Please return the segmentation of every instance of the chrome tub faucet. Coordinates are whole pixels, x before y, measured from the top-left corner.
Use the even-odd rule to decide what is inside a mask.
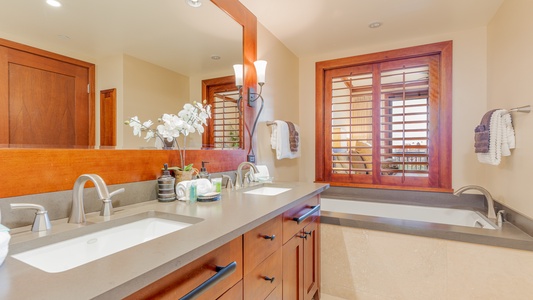
[[[475,185],[468,185],[460,188],[456,191],[454,193],[455,196],[459,197],[464,191],[469,190],[477,190],[481,192],[485,197],[487,201],[488,210],[487,214],[488,218],[492,220],[496,220],[497,218],[495,211],[494,204],[494,200],[489,192],[489,191],[482,187]]]

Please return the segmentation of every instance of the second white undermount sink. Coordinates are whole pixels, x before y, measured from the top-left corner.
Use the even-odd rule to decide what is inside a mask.
[[[273,187],[262,187],[244,192],[246,194],[262,195],[267,196],[274,196],[288,191],[292,189],[289,188]]]
[[[130,217],[124,224],[114,226],[108,222],[87,226],[108,225],[113,227],[100,230],[87,234],[57,242],[13,255],[14,258],[49,273],[56,273],[65,271],[85,264],[98,259],[121,251],[182,229],[201,221],[201,219],[178,215],[154,212],[153,211]],[[116,219],[120,223],[124,223],[120,219]]]

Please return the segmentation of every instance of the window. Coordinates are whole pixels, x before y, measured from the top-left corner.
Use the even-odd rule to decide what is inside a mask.
[[[242,115],[239,111],[239,104],[241,112],[243,108],[242,101],[239,103],[239,91],[235,85],[234,76],[227,76],[218,78],[203,80],[202,82],[203,88],[202,95],[211,106],[211,117],[208,121],[208,126],[206,131],[202,136],[203,148],[230,149],[237,149],[244,148],[243,139],[243,119]]]
[[[432,190],[451,190],[451,42],[439,43],[317,63],[317,123],[316,180],[342,186],[381,187]]]
[[[241,127],[241,116],[239,112],[238,105],[239,94],[237,90],[233,91],[225,91],[214,94],[214,98],[212,104],[213,138],[214,147],[221,149],[241,148],[241,144],[242,142],[240,137]]]

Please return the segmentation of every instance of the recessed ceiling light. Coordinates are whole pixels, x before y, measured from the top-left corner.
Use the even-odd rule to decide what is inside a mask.
[[[219,60],[222,58],[218,55],[212,55],[211,58],[213,60]]]
[[[202,4],[201,0],[186,0],[186,2],[187,2],[189,6],[194,7],[196,8],[201,6]]]
[[[381,22],[373,22],[369,24],[368,27],[371,28],[377,28],[381,27],[383,23]]]
[[[55,0],[46,0],[46,3],[50,5],[51,6],[56,7],[60,7],[62,5],[59,1]]]

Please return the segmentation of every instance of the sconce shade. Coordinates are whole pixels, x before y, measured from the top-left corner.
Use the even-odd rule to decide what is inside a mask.
[[[254,64],[256,70],[257,76],[257,82],[260,84],[264,84],[265,82],[265,78],[267,61],[261,60],[257,60],[259,61],[255,61]]]
[[[235,85],[238,86],[242,86],[243,84],[243,65],[241,64],[236,64],[234,65],[233,65],[235,76]]]

